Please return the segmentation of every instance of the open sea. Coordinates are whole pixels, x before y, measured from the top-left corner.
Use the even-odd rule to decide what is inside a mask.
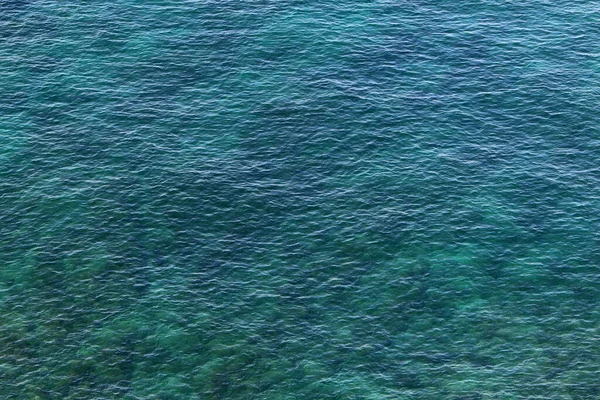
[[[600,2],[596,0],[177,0],[0,0],[0,400],[216,400],[392,400],[600,399]]]

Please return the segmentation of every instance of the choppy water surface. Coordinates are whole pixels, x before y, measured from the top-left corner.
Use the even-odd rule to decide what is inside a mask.
[[[600,399],[600,307],[600,7],[596,1],[427,1],[239,1],[92,1],[0,1],[0,399]]]

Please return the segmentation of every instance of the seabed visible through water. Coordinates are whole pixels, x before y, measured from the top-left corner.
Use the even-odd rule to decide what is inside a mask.
[[[600,210],[599,7],[595,1],[302,1],[29,1],[0,2],[0,399],[499,399],[600,399],[599,368]]]

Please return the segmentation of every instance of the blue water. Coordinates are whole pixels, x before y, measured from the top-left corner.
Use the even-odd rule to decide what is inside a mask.
[[[462,1],[440,0],[308,1],[304,0],[94,1],[0,1],[0,399],[600,399],[600,22],[598,1]]]

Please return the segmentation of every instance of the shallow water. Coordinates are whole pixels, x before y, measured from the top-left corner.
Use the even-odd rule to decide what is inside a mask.
[[[307,1],[0,1],[0,399],[599,399],[600,181],[600,7],[593,1]]]

